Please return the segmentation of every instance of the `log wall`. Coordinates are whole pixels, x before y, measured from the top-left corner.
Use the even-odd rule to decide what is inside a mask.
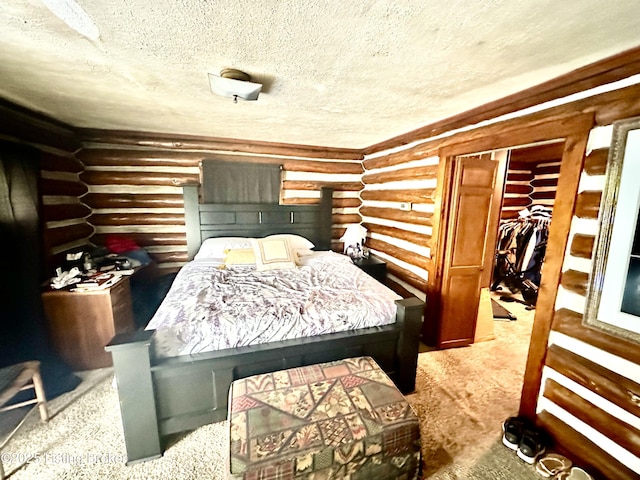
[[[557,190],[559,174],[561,163],[561,158],[554,161],[545,161],[537,164],[533,172],[534,176],[532,183],[533,190],[530,196],[531,200],[531,205],[540,205],[553,207]]]
[[[593,125],[608,125],[615,120],[640,115],[640,86],[633,85],[535,114],[437,138],[405,140],[407,144],[367,155],[363,163],[365,168],[362,213],[366,223],[380,224],[396,220],[391,216],[400,213],[399,202],[414,201],[432,205],[429,220],[432,231],[427,243],[402,243],[403,237],[416,229],[394,224],[383,233],[387,236],[384,243],[375,238],[377,225],[367,242],[375,252],[389,261],[391,286],[396,282],[402,287],[419,288],[426,276],[429,305],[438,301],[438,290],[430,285],[440,250],[438,230],[443,228],[440,219],[446,200],[443,196],[447,156],[506,148],[511,145],[558,138],[558,125],[565,125],[568,139],[565,143],[561,170],[555,165],[544,165],[545,175],[552,175],[558,187],[554,200],[553,249],[543,271],[544,290],[541,294],[534,324],[520,411],[534,418],[552,437],[554,450],[564,453],[599,478],[637,478],[640,474],[640,446],[637,442],[640,417],[637,407],[640,396],[640,359],[638,346],[582,326],[581,315],[593,248],[608,146],[590,140],[587,157],[583,157],[582,148]],[[410,188],[414,172],[411,163],[421,161],[440,166],[433,182],[415,189]],[[368,199],[395,202],[371,220],[365,215]],[[397,189],[371,182],[367,175],[393,171]],[[584,160],[584,168],[575,198],[571,189],[576,164],[581,165]],[[418,252],[416,245],[429,246],[429,258]],[[568,237],[560,238],[559,231],[570,231],[565,255],[563,245]],[[545,275],[561,282],[557,298],[553,279],[545,281]],[[590,133],[595,138],[602,137],[601,126]],[[424,268],[417,277],[414,268]],[[404,260],[402,271],[395,267]],[[560,171],[568,172],[564,179]],[[593,113],[591,120],[585,113]]]
[[[539,421],[556,438],[558,450],[569,454],[589,470],[599,472],[607,479],[637,478],[640,473],[640,408],[637,400],[640,396],[640,348],[635,344],[583,325],[582,321],[598,226],[598,218],[611,129],[607,127],[599,127],[592,132],[592,138],[604,138],[605,142],[595,145],[587,152],[574,214],[549,340],[549,347],[543,371],[541,394],[537,409]]]
[[[103,245],[107,235],[120,235],[132,238],[149,252],[160,270],[165,273],[179,269],[187,260],[184,214],[181,185],[200,182],[200,163],[212,159],[227,161],[274,163],[283,164],[283,181],[282,202],[288,204],[309,204],[318,202],[322,185],[334,187],[333,234],[336,249],[340,248],[337,239],[342,235],[346,224],[360,221],[358,210],[361,202],[358,196],[362,167],[359,155],[351,152],[326,149],[323,153],[317,149],[308,152],[308,157],[303,156],[304,150],[300,146],[291,151],[281,148],[273,155],[265,145],[264,153],[242,152],[242,145],[224,145],[229,151],[220,150],[221,145],[212,145],[202,142],[196,144],[187,137],[178,142],[173,138],[165,141],[157,135],[149,135],[153,140],[151,145],[141,145],[140,134],[109,136],[108,132],[91,132],[90,136],[85,136],[85,146],[78,155],[85,168],[80,177],[87,186],[87,194],[81,198],[91,209],[89,223],[95,227],[94,243]]]
[[[94,227],[87,221],[91,213],[91,208],[79,198],[87,193],[88,189],[79,177],[83,170],[83,165],[76,159],[74,154],[59,152],[43,152],[41,159],[41,174],[42,218],[44,226],[44,236],[45,248],[49,255],[47,262],[51,275],[56,266],[61,265],[64,259],[64,252],[92,246],[89,238],[94,234]]]
[[[505,190],[501,215],[501,219],[508,219],[517,218],[520,211],[534,205],[553,206],[556,193],[562,156],[562,142],[511,150],[507,175],[505,181]]]
[[[433,197],[437,183],[439,159],[435,151],[418,147],[395,151],[389,151],[367,157],[363,163],[365,170],[362,179],[364,186],[361,193],[362,203],[360,210],[364,225],[368,230],[367,245],[373,254],[387,261],[387,284],[398,293],[404,296],[412,294],[425,301],[429,271],[432,267],[431,252],[432,225],[431,220],[435,207]]]
[[[508,167],[505,184],[501,214],[501,219],[505,220],[517,218],[520,211],[530,206],[532,202],[531,195],[534,191],[532,183],[535,178],[534,170],[535,166],[527,162],[510,161]]]

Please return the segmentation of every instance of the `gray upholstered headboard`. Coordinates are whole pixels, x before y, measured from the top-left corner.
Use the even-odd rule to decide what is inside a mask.
[[[204,239],[212,237],[233,236],[253,237],[258,238],[277,233],[291,233],[301,235],[312,241],[318,250],[329,250],[331,241],[332,188],[322,187],[320,203],[312,205],[247,204],[199,204],[198,185],[183,185],[188,254],[189,261],[193,258]]]

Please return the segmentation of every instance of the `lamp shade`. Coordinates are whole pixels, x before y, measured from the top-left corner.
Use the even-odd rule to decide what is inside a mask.
[[[239,98],[244,100],[253,101],[257,100],[263,84],[251,82],[249,74],[233,69],[226,69],[221,72],[220,76],[208,73],[210,86],[212,93],[225,97],[233,98],[235,100]]]
[[[344,242],[344,251],[346,252],[348,247],[353,246],[361,246],[364,242],[366,238],[367,232],[366,228],[359,224],[350,224],[346,229],[343,235],[339,240]]]

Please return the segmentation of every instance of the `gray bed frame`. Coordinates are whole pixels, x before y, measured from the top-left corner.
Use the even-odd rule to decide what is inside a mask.
[[[155,358],[153,351],[153,329],[115,336],[105,348],[112,353],[128,460],[131,464],[160,457],[168,435],[226,419],[228,390],[233,380],[256,374],[317,363],[364,355],[373,357],[390,376],[404,394],[415,389],[418,349],[424,303],[415,297],[397,301],[396,324],[380,327],[375,327],[319,336],[168,358]],[[323,187],[320,204],[294,206],[271,204],[199,204],[198,185],[183,186],[189,258],[193,258],[201,242],[208,237],[233,236],[261,237],[276,233],[295,233],[310,239],[319,251],[330,249],[332,190]]]

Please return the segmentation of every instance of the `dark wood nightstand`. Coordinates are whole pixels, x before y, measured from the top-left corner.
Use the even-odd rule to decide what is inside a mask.
[[[354,260],[354,264],[362,270],[374,278],[381,283],[385,284],[386,278],[386,262],[383,261],[375,257],[370,256],[367,258],[363,258]]]

